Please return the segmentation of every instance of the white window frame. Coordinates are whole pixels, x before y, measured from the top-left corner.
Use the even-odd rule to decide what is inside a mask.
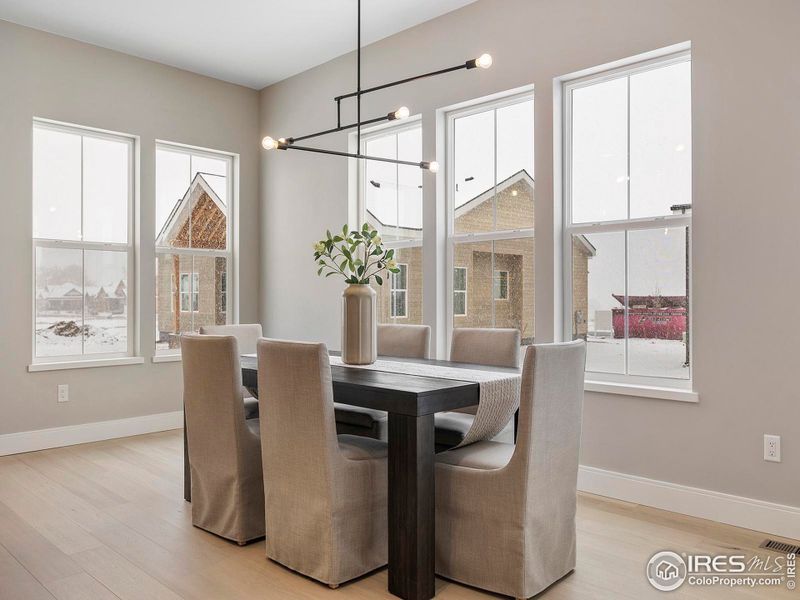
[[[571,155],[572,123],[572,92],[580,88],[684,62],[691,62],[691,51],[687,49],[668,53],[573,79],[563,80],[561,92],[563,117],[562,124],[562,232],[562,331],[563,339],[571,339],[573,323],[572,288],[573,236],[652,229],[679,228],[687,227],[689,232],[689,261],[692,255],[692,214],[672,215],[576,224],[572,223]],[[672,399],[685,399],[681,397],[673,397],[668,393],[669,389],[684,391],[692,389],[695,358],[692,346],[693,314],[692,306],[693,292],[693,270],[690,263],[688,298],[687,326],[689,337],[689,354],[691,358],[688,379],[608,373],[586,371],[587,389],[598,391],[609,391],[637,396],[636,388],[653,390],[653,397],[662,397]],[[664,394],[658,396],[658,390],[667,390]],[[627,254],[627,239],[626,235],[626,258]],[[627,282],[627,266],[625,276]]]
[[[226,305],[224,313],[226,317],[226,324],[234,323],[238,314],[237,276],[238,262],[238,156],[228,152],[197,147],[169,141],[157,140],[155,150],[162,150],[190,155],[190,174],[192,170],[191,155],[227,161],[228,177],[226,183],[228,200],[226,220],[226,249],[178,248],[154,245],[156,258],[163,255],[176,255],[180,256],[226,258],[227,284],[235,283],[226,290]],[[180,348],[172,349],[161,349],[154,347],[154,362],[166,362],[180,357]],[[156,324],[158,307],[156,303],[153,319]],[[156,330],[156,344],[158,340],[158,331]],[[180,280],[177,287],[180,294]],[[197,311],[180,311],[193,313]],[[158,280],[154,283],[158,287]]]
[[[504,269],[497,269],[494,271],[493,284],[493,301],[508,301],[510,293],[510,286],[509,271]],[[502,289],[501,282],[502,279],[501,274],[505,274],[506,293],[505,297],[495,294],[495,292],[500,293]],[[494,287],[496,283],[497,288]]]
[[[83,174],[83,138],[88,137],[124,143],[128,146],[128,178],[127,241],[123,243],[115,242],[92,242],[32,237],[32,301],[31,346],[32,362],[29,371],[49,370],[62,364],[69,365],[101,366],[126,363],[141,362],[137,357],[138,347],[138,305],[136,237],[138,229],[136,224],[138,183],[138,159],[139,139],[133,135],[34,117],[31,132],[35,129],[47,129],[81,136],[81,170]],[[36,355],[36,317],[37,313],[36,298],[36,248],[110,251],[126,253],[127,350],[122,352],[79,354],[40,357]],[[81,223],[84,224],[83,201],[83,189],[81,189]],[[82,312],[85,318],[85,291]],[[31,213],[33,218],[34,205],[31,200]],[[34,151],[31,144],[31,158]]]
[[[450,305],[454,316],[463,317],[468,315],[468,295],[469,285],[468,283],[469,271],[468,267],[460,266],[454,266],[451,272],[452,274],[452,280],[451,284],[453,296],[450,299]],[[455,270],[464,270],[464,278],[465,286],[463,290],[455,289]],[[456,293],[464,295],[464,313],[455,313],[454,305],[455,307],[454,297]]]
[[[535,95],[532,89],[513,93],[487,101],[483,101],[445,112],[446,160],[446,226],[447,272],[450,276],[447,281],[446,332],[448,350],[454,327],[454,316],[466,316],[467,310],[464,315],[454,315],[454,268],[463,268],[454,265],[456,244],[529,238],[533,248],[534,240],[534,228],[524,228],[475,233],[455,233],[455,183],[454,178],[455,168],[455,119],[491,110],[495,111],[495,163],[497,159],[496,119],[497,110],[516,104],[533,100],[535,109]],[[494,303],[492,301],[492,322],[495,322]],[[491,272],[494,273],[495,267],[493,250]]]
[[[401,288],[395,287],[396,282],[400,273],[389,273],[390,295],[390,318],[395,319],[408,319],[408,281],[409,267],[407,263],[397,263],[397,268],[405,268],[405,287]],[[405,311],[405,313],[401,315],[395,314],[395,295],[401,293],[405,299],[403,304]]]

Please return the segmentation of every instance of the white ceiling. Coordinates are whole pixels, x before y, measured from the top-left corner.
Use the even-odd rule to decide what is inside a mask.
[[[213,77],[258,89],[354,50],[356,45],[356,0],[0,0],[0,19],[43,30]],[[363,0],[362,44],[368,44],[468,4],[476,0]]]

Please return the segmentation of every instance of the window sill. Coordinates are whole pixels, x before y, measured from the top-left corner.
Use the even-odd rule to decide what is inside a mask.
[[[600,381],[585,380],[584,391],[623,395],[644,398],[678,401],[682,402],[695,403],[699,403],[699,393],[688,389],[638,385]]]
[[[120,357],[118,358],[111,358],[91,360],[80,360],[56,362],[40,363],[30,364],[28,367],[28,372],[39,372],[61,370],[91,368],[144,364],[144,357]]]
[[[182,358],[180,354],[166,354],[164,355],[154,355],[152,358],[152,362],[156,364],[162,363],[181,362]]]

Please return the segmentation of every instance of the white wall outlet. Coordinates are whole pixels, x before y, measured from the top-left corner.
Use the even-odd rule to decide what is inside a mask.
[[[781,440],[780,436],[774,435],[768,435],[764,434],[764,460],[772,462],[781,462]]]
[[[58,387],[57,398],[59,403],[65,402],[69,402],[69,388],[68,384],[59,384]]]

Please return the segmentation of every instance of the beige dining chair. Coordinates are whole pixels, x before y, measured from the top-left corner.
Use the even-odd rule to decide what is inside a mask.
[[[387,563],[387,444],[378,440],[348,435],[337,435],[335,427],[331,370],[326,345],[319,343],[305,343],[264,339],[258,342],[258,370],[261,410],[261,431],[267,532],[266,553],[269,558],[289,568],[333,587],[383,566]]]
[[[450,361],[500,367],[519,368],[521,352],[521,335],[519,329],[501,328],[455,328],[452,335]],[[435,417],[435,441],[437,451],[453,448],[462,442],[473,423],[477,406],[447,412],[437,413]]]
[[[201,326],[198,332],[203,335],[228,335],[236,337],[241,354],[255,354],[258,340],[263,337],[262,326],[258,323],[253,324],[245,324]],[[244,388],[244,402],[246,419],[257,418],[259,414],[258,409],[257,390],[254,389]]]
[[[378,350],[378,355],[382,357],[390,357],[424,359],[429,357],[431,328],[426,325],[405,325],[387,324],[378,326],[377,336]],[[364,436],[384,440],[388,440],[388,416],[386,412],[362,407],[356,407],[335,402],[335,413],[338,433]]]
[[[585,364],[585,342],[529,346],[524,359],[518,439],[516,445],[486,441],[438,454],[436,458],[436,571],[438,575],[476,587],[517,598],[527,598],[539,593],[575,568],[576,531],[575,526],[576,496]]]
[[[264,502],[259,419],[245,420],[243,401],[241,373],[237,340],[232,336],[182,335],[181,343],[186,431],[191,478],[192,521],[194,525],[242,545],[265,535],[264,520]]]

